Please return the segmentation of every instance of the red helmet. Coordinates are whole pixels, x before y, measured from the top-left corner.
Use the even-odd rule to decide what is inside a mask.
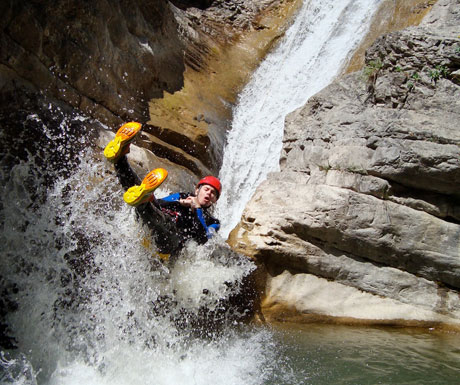
[[[197,188],[204,184],[209,185],[215,188],[218,194],[217,193],[217,198],[220,196],[222,188],[221,186],[221,182],[216,178],[212,176],[206,176],[198,182],[197,187]]]

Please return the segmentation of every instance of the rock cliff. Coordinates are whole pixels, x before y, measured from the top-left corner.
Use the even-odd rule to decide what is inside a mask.
[[[162,165],[168,167],[181,189],[189,188],[201,175],[218,171],[232,104],[250,72],[282,31],[296,7],[297,0],[232,1],[162,0],[134,1],[110,1],[102,0],[79,2],[19,0],[1,2],[0,19],[2,26],[0,37],[0,125],[8,128],[4,133],[15,136],[15,127],[23,126],[25,116],[32,113],[43,117],[43,122],[55,125],[49,111],[53,106],[95,120],[91,123],[87,121],[78,129],[81,135],[98,125],[101,133],[100,144],[106,143],[110,136],[124,121],[135,120],[143,123],[144,131],[139,144],[149,151],[138,152],[141,159],[138,166],[144,169]],[[41,135],[39,130],[30,130],[29,136],[36,138]]]
[[[146,99],[162,95],[163,90],[173,91],[182,87],[184,66],[183,55],[184,45],[177,34],[177,25],[171,8],[167,1],[121,1],[111,2],[100,0],[92,2],[36,1],[19,0],[2,2],[0,17],[2,23],[0,69],[2,77],[1,90],[3,96],[7,93],[41,92],[51,98],[66,104],[108,124],[116,124],[129,119],[147,119]]]
[[[238,250],[257,259],[267,274],[261,279],[264,290],[262,313],[269,320],[324,320],[335,322],[460,325],[460,89],[458,77],[460,66],[460,2],[456,0],[440,0],[419,26],[381,36],[367,51],[364,70],[342,77],[311,98],[305,106],[290,114],[286,119],[280,172],[271,174],[259,188],[247,206],[240,223],[230,236],[230,243]]]

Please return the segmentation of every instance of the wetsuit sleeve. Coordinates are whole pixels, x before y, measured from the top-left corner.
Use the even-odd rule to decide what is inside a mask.
[[[199,220],[203,226],[206,232],[206,235],[208,239],[212,238],[213,236],[218,230],[220,226],[218,223],[214,223],[208,226],[204,218],[203,214],[203,210],[199,207],[196,211],[197,216]]]
[[[181,199],[181,195],[180,193],[176,193],[160,199],[161,200],[167,202],[176,202],[180,200]]]

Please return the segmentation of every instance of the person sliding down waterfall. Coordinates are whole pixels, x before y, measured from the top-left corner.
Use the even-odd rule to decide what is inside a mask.
[[[221,193],[221,182],[213,176],[206,176],[197,183],[194,194],[190,193],[176,193],[161,199],[156,199],[153,193],[167,179],[168,173],[164,168],[158,168],[149,172],[142,181],[132,169],[129,164],[126,155],[130,150],[130,144],[141,130],[141,124],[136,122],[128,122],[120,127],[115,136],[107,145],[104,150],[104,155],[109,161],[113,162],[120,182],[125,190],[124,200],[127,204],[135,207],[137,213],[148,225],[152,231],[159,251],[159,256],[166,260],[172,255],[176,255],[190,238],[201,244],[206,243],[220,227],[220,221],[209,214],[208,209],[216,203]]]

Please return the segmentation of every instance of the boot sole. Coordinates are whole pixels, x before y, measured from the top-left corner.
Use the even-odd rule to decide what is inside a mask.
[[[140,185],[130,187],[124,194],[123,198],[126,203],[131,206],[136,206],[143,203],[147,202],[149,200],[147,196],[160,186],[168,176],[168,172],[164,168],[159,168],[151,171],[145,177]]]
[[[117,132],[114,139],[108,143],[104,150],[104,155],[109,161],[114,162],[122,155],[124,150],[128,144],[132,142],[141,129],[142,125],[137,122],[128,122],[121,126]]]

